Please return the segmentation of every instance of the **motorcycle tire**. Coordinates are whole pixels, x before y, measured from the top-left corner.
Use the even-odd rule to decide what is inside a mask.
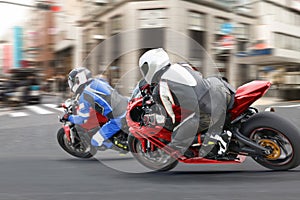
[[[152,170],[156,171],[160,171],[160,172],[164,171],[168,171],[172,169],[177,166],[178,162],[177,160],[168,155],[167,156],[167,162],[161,162],[152,160],[148,158],[146,158],[145,153],[142,151],[141,146],[142,146],[140,140],[131,135],[128,138],[128,145],[129,149],[132,154],[136,159],[139,162],[146,167]],[[151,152],[154,153],[154,151]],[[164,161],[166,160],[161,160]]]
[[[91,148],[90,150],[86,149],[84,149],[84,151],[79,150],[81,149],[77,149],[72,146],[68,144],[65,133],[63,128],[60,128],[57,133],[57,138],[58,142],[62,149],[63,149],[68,153],[73,156],[78,158],[82,158],[87,159],[92,157],[96,154],[97,150],[97,149],[91,146],[90,148]]]
[[[300,133],[297,127],[291,122],[275,113],[271,112],[261,112],[251,117],[245,122],[242,125],[240,131],[242,133],[247,137],[255,141],[260,145],[271,150],[271,154],[263,156],[251,156],[255,161],[261,165],[269,169],[276,170],[288,170],[299,166],[300,162]]]

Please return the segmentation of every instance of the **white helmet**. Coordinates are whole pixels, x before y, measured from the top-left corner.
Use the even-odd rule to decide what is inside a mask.
[[[76,68],[71,71],[68,76],[68,83],[70,88],[72,92],[76,93],[80,86],[84,84],[88,81],[92,79],[92,75],[90,71],[88,69],[81,67],[77,68]]]
[[[151,82],[154,76],[154,74],[164,67],[171,63],[168,55],[162,48],[156,48],[158,49],[153,49],[146,52],[140,57],[139,62],[139,67],[142,74],[147,83],[151,84]]]

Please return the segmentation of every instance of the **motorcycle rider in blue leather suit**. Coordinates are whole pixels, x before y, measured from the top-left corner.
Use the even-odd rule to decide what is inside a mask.
[[[126,107],[128,102],[127,98],[122,96],[108,84],[105,80],[98,78],[92,78],[91,72],[88,69],[80,67],[81,68],[76,68],[71,71],[68,76],[68,83],[71,90],[78,97],[78,101],[79,109],[76,115],[72,115],[64,117],[69,121],[75,124],[83,124],[89,119],[90,115],[90,108],[92,108],[107,118],[108,120],[91,139],[91,145],[98,147],[111,148],[113,145],[109,140],[112,136],[121,130],[122,126],[122,122],[124,121],[126,112]]]

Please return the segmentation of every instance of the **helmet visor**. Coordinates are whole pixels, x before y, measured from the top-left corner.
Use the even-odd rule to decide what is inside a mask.
[[[144,77],[146,76],[149,70],[149,66],[148,63],[144,63],[141,68],[141,71]]]
[[[68,83],[69,87],[72,91],[72,87],[74,86],[74,80],[72,80],[69,76]]]

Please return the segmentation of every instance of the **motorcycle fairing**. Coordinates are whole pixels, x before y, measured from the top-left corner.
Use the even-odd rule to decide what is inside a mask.
[[[172,132],[164,128],[157,126],[153,127],[145,126],[141,126],[139,122],[133,121],[130,120],[129,122],[128,120],[129,130],[134,136],[135,137],[140,140],[142,145],[143,151],[146,151],[146,141],[148,140],[151,144],[151,148],[155,148],[153,147],[156,146],[171,155],[175,150],[169,147],[159,139],[162,139],[166,141],[171,141],[171,136]],[[244,156],[239,155],[235,160],[216,160],[203,158],[199,157],[193,158],[186,158],[185,156],[181,155],[179,161],[181,162],[193,164],[231,164],[244,162],[244,161],[246,157]],[[142,106],[142,99],[137,99],[139,100],[131,101],[129,105],[129,110],[133,109],[131,108]],[[127,119],[131,119],[135,117],[131,116],[130,117],[130,112],[127,112]],[[177,158],[178,158],[177,155],[172,155]]]
[[[89,130],[93,129],[93,128],[101,126],[107,122],[109,120],[106,117],[98,112],[91,108],[90,111],[89,116],[90,116],[87,121],[83,124],[80,125],[81,127],[86,129]]]
[[[171,148],[159,139],[163,139],[166,141],[170,141],[172,132],[165,129],[161,127],[156,127],[142,126],[138,118],[139,117],[131,116],[131,111],[135,108],[142,106],[142,98],[138,99],[136,98],[130,102],[128,106],[128,110],[126,118],[129,119],[128,122],[130,132],[138,139],[141,141],[144,151],[146,151],[146,145],[147,139],[151,144],[151,149],[155,146],[161,149],[175,158],[180,162],[192,164],[228,164],[241,163],[245,161],[246,157],[245,155],[239,155],[233,160],[224,160],[208,159],[200,157],[188,158],[182,155],[179,156],[174,154],[175,150]],[[233,108],[228,112],[231,114],[231,118],[234,119],[247,110],[252,103],[264,95],[267,91],[271,85],[271,83],[267,81],[253,81],[238,88],[235,95]],[[135,120],[132,119],[135,118]]]
[[[270,87],[271,85],[272,84],[268,81],[253,81],[239,87],[236,92],[234,99],[234,103],[233,107],[229,112],[231,115],[231,119],[233,120],[249,108],[250,105],[265,94]]]

